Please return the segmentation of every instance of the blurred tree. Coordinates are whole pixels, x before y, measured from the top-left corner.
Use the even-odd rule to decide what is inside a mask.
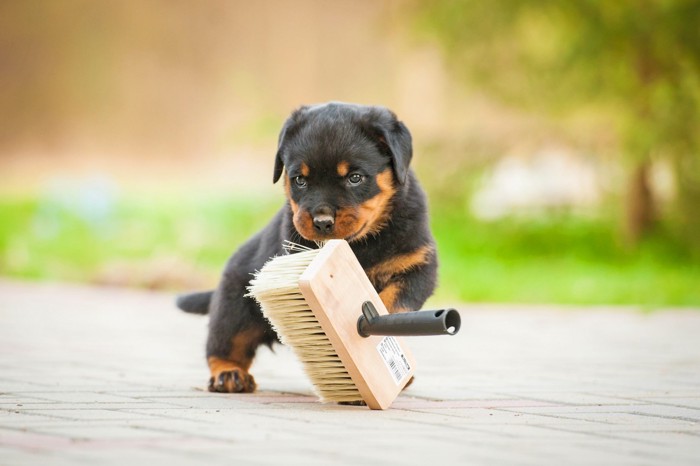
[[[629,171],[626,207],[626,232],[633,245],[649,230],[657,214],[649,181],[649,166],[653,158],[666,157],[676,169],[678,224],[683,225],[687,240],[700,250],[700,156],[700,2],[696,0],[492,0],[487,2],[471,0],[417,1],[411,10],[418,32],[438,41],[454,71],[462,78],[500,96],[535,109],[564,111],[593,106],[613,117]]]

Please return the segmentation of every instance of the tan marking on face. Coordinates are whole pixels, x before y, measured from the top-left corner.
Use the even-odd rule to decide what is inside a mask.
[[[308,177],[310,172],[309,166],[304,163],[302,163],[300,168],[301,170],[301,172],[304,177]]]
[[[337,166],[337,172],[340,177],[345,177],[348,175],[349,171],[349,166],[348,162],[342,161],[344,162],[340,162]]]
[[[387,169],[376,176],[376,182],[381,192],[360,205],[358,211],[358,228],[361,228],[352,239],[353,241],[361,239],[370,234],[377,233],[387,224],[391,211],[390,202],[396,191],[393,184],[393,175],[391,169]]]
[[[293,214],[293,222],[296,229],[303,237],[309,240],[322,240],[332,238],[344,238],[351,242],[359,240],[370,234],[378,232],[387,224],[391,211],[390,201],[396,192],[393,183],[393,174],[391,169],[387,169],[376,176],[376,181],[380,192],[372,198],[357,206],[339,208],[336,212],[334,231],[331,236],[318,235],[313,226],[313,219],[310,213],[302,209],[292,200],[289,181],[285,179],[285,188]]]
[[[288,178],[285,178],[284,182],[285,186],[285,193],[288,200],[290,204],[290,206],[294,215],[296,215],[299,210],[298,204],[292,199],[290,183]]]
[[[334,234],[337,238],[348,238],[357,232],[361,225],[358,221],[358,216],[357,209],[352,207],[345,207],[337,210],[335,219]]]
[[[433,251],[433,247],[429,245],[425,245],[411,252],[394,256],[389,258],[370,268],[366,271],[369,279],[376,286],[380,287],[385,283],[389,282],[393,278],[414,268],[427,263],[430,255]]]
[[[316,238],[316,234],[313,225],[313,219],[310,213],[300,209],[297,203],[292,199],[291,192],[290,182],[288,178],[285,178],[285,192],[288,199],[293,216],[293,223],[297,231],[305,238],[309,240],[319,239],[321,238]]]

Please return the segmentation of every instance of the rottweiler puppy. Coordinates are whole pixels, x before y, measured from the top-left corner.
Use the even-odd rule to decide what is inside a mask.
[[[412,139],[407,127],[387,108],[338,103],[302,107],[292,113],[281,129],[274,166],[273,183],[283,178],[287,201],[266,227],[241,246],[229,260],[216,290],[180,296],[176,304],[184,311],[210,315],[206,355],[210,371],[209,392],[253,392],[257,385],[248,371],[260,344],[271,345],[279,340],[253,298],[245,296],[252,275],[274,256],[284,254],[283,241],[288,240],[312,248],[318,247],[316,242],[331,239],[346,239],[390,313],[418,310],[433,292],[436,282],[437,259],[435,243],[429,228],[426,197],[409,165],[412,157]]]

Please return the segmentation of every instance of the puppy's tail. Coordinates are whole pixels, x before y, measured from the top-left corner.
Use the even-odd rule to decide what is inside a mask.
[[[214,291],[207,291],[205,292],[199,292],[177,296],[176,301],[176,305],[182,310],[189,313],[205,315],[209,313],[209,305]]]

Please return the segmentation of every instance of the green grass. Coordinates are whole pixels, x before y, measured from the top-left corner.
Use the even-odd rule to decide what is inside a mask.
[[[617,232],[611,220],[569,216],[557,216],[538,219],[519,220],[513,219],[491,223],[482,223],[455,213],[455,209],[433,212],[433,225],[440,249],[442,285],[438,293],[450,299],[466,301],[498,301],[532,303],[602,304],[634,304],[654,309],[663,306],[698,306],[700,302],[700,264],[692,261],[670,236],[660,231],[632,251],[619,243]]]
[[[180,263],[194,264],[201,272],[213,274],[220,270],[231,251],[259,228],[279,207],[279,202],[263,201],[246,203],[239,200],[218,198],[210,199],[201,197],[192,199],[164,200],[155,199],[145,200],[126,199],[118,201],[105,212],[93,216],[77,204],[36,199],[0,199],[0,275],[32,279],[49,279],[88,282],[96,281],[111,264],[132,264],[129,270],[148,269],[155,259],[181,259]],[[129,283],[128,276],[119,281]]]
[[[608,220],[566,216],[481,223],[463,214],[461,207],[444,207],[432,211],[433,228],[438,242],[440,261],[440,285],[435,298],[440,301],[550,303],[575,304],[634,304],[649,309],[667,306],[700,306],[700,264],[689,259],[669,235],[659,232],[632,252],[619,245],[613,223]],[[114,264],[130,264],[125,273],[147,274],[156,259],[175,260],[176,267],[189,264],[188,273],[215,279],[231,252],[268,221],[281,204],[281,199],[238,199],[196,197],[185,199],[126,198],[97,207],[52,199],[0,199],[0,275],[20,278],[94,282]],[[123,283],[143,286],[143,282],[126,276]],[[157,282],[159,287],[177,287],[182,285],[166,281]]]

